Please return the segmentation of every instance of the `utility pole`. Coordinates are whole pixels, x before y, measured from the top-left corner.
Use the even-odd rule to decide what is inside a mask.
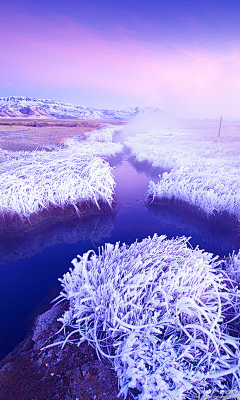
[[[221,128],[222,120],[222,116],[220,119],[219,129],[218,134],[218,138],[217,142],[220,142],[220,136]]]

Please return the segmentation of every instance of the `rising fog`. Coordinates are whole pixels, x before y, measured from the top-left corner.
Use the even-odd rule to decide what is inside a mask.
[[[177,131],[181,129],[181,119],[172,114],[167,113],[160,111],[149,111],[143,112],[138,115],[133,119],[128,122],[123,128],[122,132],[117,134],[118,136],[118,140],[123,141],[130,136],[134,136],[140,133],[146,133],[155,132],[156,134],[159,132],[164,133],[165,130],[168,134],[170,130],[174,130]]]

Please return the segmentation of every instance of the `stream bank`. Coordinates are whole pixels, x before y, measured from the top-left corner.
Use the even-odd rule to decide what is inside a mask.
[[[146,206],[145,197],[151,172],[146,164],[142,166],[135,166],[126,155],[118,163],[115,170],[116,190],[115,195],[117,206],[114,213],[109,216],[98,216],[83,223],[79,222],[78,226],[67,224],[61,225],[61,229],[49,227],[48,232],[41,235],[37,232],[23,238],[17,249],[9,247],[9,252],[18,254],[20,258],[12,258],[7,265],[0,265],[0,287],[2,311],[0,311],[2,323],[1,342],[4,347],[11,341],[11,349],[24,338],[29,329],[22,330],[19,337],[19,331],[44,297],[50,293],[45,307],[50,305],[50,301],[57,296],[61,286],[56,281],[69,269],[71,260],[78,254],[82,254],[92,248],[96,250],[106,242],[116,243],[118,241],[130,244],[138,238],[139,241],[148,236],[152,236],[155,232],[159,235],[166,234],[168,238],[179,236],[192,236],[191,243],[194,248],[197,244],[206,250],[222,257],[239,248],[239,238],[230,226],[223,225],[214,229],[211,223],[199,219],[194,210],[189,214],[188,209],[179,203]],[[26,339],[4,358],[0,365],[0,400],[20,399],[18,400],[45,400],[49,399],[74,400],[90,400],[106,398],[110,400],[116,400],[118,391],[116,375],[107,364],[100,363],[93,349],[85,344],[79,347],[67,345],[62,349],[58,346],[41,352],[41,347],[56,339],[55,333],[62,326],[56,321],[64,309],[54,307],[37,318],[33,327]]]

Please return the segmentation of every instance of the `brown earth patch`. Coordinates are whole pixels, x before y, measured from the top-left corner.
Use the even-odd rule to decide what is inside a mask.
[[[0,400],[98,400],[102,399],[117,400],[118,386],[116,373],[111,369],[111,365],[108,362],[99,360],[94,350],[85,342],[80,346],[67,344],[63,348],[59,345],[46,349],[42,350],[42,348],[58,340],[65,338],[61,332],[57,337],[55,333],[61,328],[61,323],[56,320],[61,316],[67,303],[52,307],[52,308],[37,318],[32,331],[24,341],[0,363]]]
[[[117,125],[122,125],[121,121],[71,121],[63,120],[65,121],[53,120],[48,121],[36,120],[4,120],[0,118],[0,147],[4,150],[31,150],[49,148],[49,146],[59,145],[63,144],[64,140],[70,137],[77,136],[83,139],[85,138],[85,133],[98,129],[110,124]]]

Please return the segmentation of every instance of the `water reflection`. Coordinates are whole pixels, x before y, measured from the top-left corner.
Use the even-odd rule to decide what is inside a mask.
[[[105,215],[94,216],[82,221],[78,219],[67,224],[59,224],[41,232],[29,232],[20,236],[0,236],[0,255],[1,259],[0,270],[0,359],[8,353],[24,338],[36,316],[50,306],[50,302],[59,294],[60,286],[58,280],[71,266],[71,261],[78,254],[82,254],[109,240],[114,226],[114,213],[109,213]]]
[[[151,164],[146,161],[140,162],[134,157],[133,156],[129,158],[129,161],[134,168],[138,173],[143,173],[150,179],[148,180],[153,180],[156,184],[159,180],[159,175],[160,175],[165,172],[169,172],[171,170],[167,169],[164,169],[157,167],[152,166]]]
[[[6,264],[27,257],[29,258],[45,249],[61,243],[72,244],[77,242],[90,240],[93,246],[96,247],[96,244],[111,236],[111,233],[114,227],[114,218],[113,213],[108,213],[104,215],[90,216],[80,221],[79,218],[49,227],[41,232],[35,230],[32,232],[21,231],[16,235],[11,235],[4,230],[0,236],[0,264]]]
[[[191,243],[193,247],[197,246],[222,257],[227,255],[240,248],[240,244],[239,223],[236,219],[226,215],[218,215],[210,217],[207,217],[197,210],[190,209],[187,205],[177,201],[161,204],[149,204],[148,208],[150,214],[155,218],[164,226],[166,231],[173,230],[181,232],[186,236],[191,238]]]

